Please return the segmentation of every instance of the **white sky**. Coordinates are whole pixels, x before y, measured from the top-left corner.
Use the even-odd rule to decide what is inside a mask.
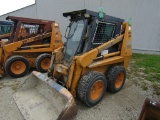
[[[0,0],[0,15],[2,15],[16,10],[27,6],[31,5],[35,3],[35,0]]]

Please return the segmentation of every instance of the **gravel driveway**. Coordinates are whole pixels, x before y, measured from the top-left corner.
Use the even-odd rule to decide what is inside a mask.
[[[147,97],[149,98],[153,98],[158,101],[159,97],[160,96],[154,95],[152,87],[148,87],[147,91],[142,89],[141,87],[136,85],[134,81],[143,79],[141,77],[137,77],[133,75],[130,75],[130,76],[126,81],[125,85],[121,91],[115,94],[110,94],[112,93],[107,92],[104,98],[101,103],[94,107],[90,108],[87,107],[77,99],[76,98],[76,102],[79,108],[77,116],[74,120],[137,120],[141,110],[144,101]],[[19,111],[12,97],[13,94],[16,90],[24,81],[28,76],[28,75],[22,78],[14,79],[13,79],[7,76],[3,77],[0,81],[0,109],[0,120],[21,120],[25,119],[23,117]]]

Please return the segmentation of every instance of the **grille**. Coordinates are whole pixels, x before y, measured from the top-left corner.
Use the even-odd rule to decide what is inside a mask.
[[[115,28],[115,24],[103,22],[98,22],[95,34],[92,42],[93,44],[93,48],[97,47],[102,44],[110,40],[113,36]]]

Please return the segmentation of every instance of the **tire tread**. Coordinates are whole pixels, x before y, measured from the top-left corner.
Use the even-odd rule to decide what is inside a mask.
[[[41,54],[36,58],[35,63],[36,69],[40,72],[48,72],[42,68],[41,69],[40,63],[43,58],[47,57],[51,57],[51,54],[46,53],[42,53],[44,54]]]
[[[86,93],[87,95],[87,90],[90,84],[91,80],[92,80],[98,76],[100,76],[98,75],[105,76],[103,74],[96,71],[92,71],[90,72],[86,73],[88,74],[83,75],[83,76],[80,80],[78,84],[77,90],[77,94],[80,100],[86,104],[87,106],[91,107],[92,105],[87,102]]]
[[[29,72],[30,66],[30,65],[28,61],[25,57],[19,55],[16,55],[12,56],[6,60],[4,67],[7,74],[9,74],[11,76],[16,78],[21,77],[25,75]],[[16,60],[14,59],[18,59],[23,60],[26,62],[26,71],[23,73],[19,75],[17,75],[11,72],[10,68],[10,64]]]
[[[117,66],[112,66],[108,72],[106,76],[107,76],[108,84],[108,90],[113,93],[115,93],[121,90],[124,84],[126,77],[126,72],[124,67],[122,66],[121,66],[115,65]],[[115,88],[115,81],[117,77],[117,76],[120,71],[123,71],[125,76],[124,81],[121,87],[118,89]]]

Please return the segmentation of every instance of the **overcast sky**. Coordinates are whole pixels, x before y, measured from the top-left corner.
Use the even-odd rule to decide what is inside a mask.
[[[16,10],[27,6],[31,5],[35,3],[35,0],[0,0],[0,15],[2,15]]]

